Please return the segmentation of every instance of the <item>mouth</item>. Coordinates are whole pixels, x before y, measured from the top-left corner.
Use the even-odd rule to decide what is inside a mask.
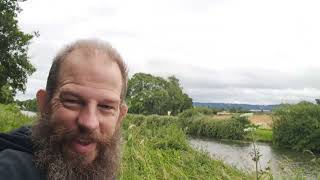
[[[96,143],[89,140],[83,139],[76,139],[72,141],[71,146],[74,151],[81,154],[86,154],[92,152],[96,149]]]

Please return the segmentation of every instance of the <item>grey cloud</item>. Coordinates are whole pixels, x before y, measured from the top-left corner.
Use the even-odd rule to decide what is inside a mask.
[[[208,102],[219,102],[242,103],[252,103],[271,104],[285,102],[297,102],[303,100],[307,100],[312,101],[316,98],[320,98],[320,83],[318,83],[320,76],[320,71],[316,68],[300,69],[299,72],[290,72],[278,71],[267,69],[248,68],[244,69],[221,69],[198,67],[186,64],[179,64],[168,61],[152,60],[147,65],[149,71],[161,76],[166,77],[170,75],[175,75],[179,78],[184,89],[195,101]]]

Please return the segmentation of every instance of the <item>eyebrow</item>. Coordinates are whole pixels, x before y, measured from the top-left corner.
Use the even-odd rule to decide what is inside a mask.
[[[59,96],[59,97],[63,96],[61,97],[66,96],[71,96],[82,99],[83,98],[79,95],[73,92],[67,91],[62,91]]]
[[[60,97],[70,96],[81,99],[82,100],[84,100],[84,98],[76,93],[68,90],[64,90],[63,92],[62,90],[59,96]],[[121,103],[120,102],[118,99],[112,98],[107,98],[109,99],[104,98],[100,101],[98,102],[100,103],[104,103],[117,105]]]

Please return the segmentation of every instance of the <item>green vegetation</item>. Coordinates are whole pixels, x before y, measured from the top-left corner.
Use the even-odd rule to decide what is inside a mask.
[[[196,112],[203,113],[201,114],[208,115],[213,115],[217,114],[218,110],[213,108],[203,107],[195,107],[192,109]]]
[[[18,4],[19,0],[0,0],[0,11],[1,17],[0,30],[0,63],[0,103],[9,103],[13,102],[13,98],[17,91],[25,91],[26,88],[27,76],[32,74],[36,70],[29,61],[28,52],[28,47],[32,38],[35,36],[32,34],[25,33],[18,28],[17,14],[22,11]],[[39,33],[35,33],[36,37]]]
[[[178,118],[170,116],[161,116],[153,115],[149,116],[137,115],[131,115],[129,114],[123,123],[123,141],[124,139],[122,162],[120,172],[118,179],[222,179],[251,179],[251,177],[235,168],[226,165],[219,161],[211,159],[209,155],[203,152],[199,152],[192,149],[188,143],[185,132],[178,126]],[[0,126],[1,132],[12,130],[26,124],[32,123],[33,119],[27,117],[19,113],[19,109],[13,105],[5,106],[1,104],[0,121]]]
[[[306,102],[302,102],[295,105],[283,105],[277,109],[274,113],[273,130],[273,141],[276,146],[281,147],[289,148],[298,151],[309,150],[316,153],[320,153],[320,106],[310,103]]]
[[[177,124],[177,118],[168,116],[151,116],[129,115],[124,122],[123,126],[124,132],[124,138],[126,142],[124,147],[123,162],[121,169],[120,179],[250,179],[247,175],[234,168],[225,165],[219,161],[212,160],[208,154],[195,151],[189,145],[185,133]]]
[[[23,101],[16,100],[16,102],[20,107],[21,110],[31,111],[33,112],[37,112],[37,103],[35,97],[34,99],[30,99]]]
[[[150,74],[141,73],[137,73],[129,80],[128,85],[128,91],[126,99],[129,109],[129,113],[149,115],[152,114],[167,115],[170,110],[172,115],[176,115],[184,110],[192,107],[192,100],[187,94],[183,93],[182,88],[179,83],[179,81],[175,76],[170,76],[167,80],[163,78],[154,76]]]
[[[273,129],[267,129],[257,128],[254,134],[256,141],[265,142],[272,142],[273,135],[272,130]]]
[[[244,139],[247,133],[244,130],[248,124],[251,124],[246,117],[242,117],[236,116],[230,118],[226,120],[216,120],[212,119],[212,117],[204,115],[195,109],[190,109],[180,114],[180,120],[181,126],[185,128],[188,134],[195,136],[201,136],[220,139],[225,139],[240,140]]]
[[[4,105],[0,104],[0,132],[7,132],[11,130],[15,129],[24,125],[27,125],[32,123],[33,119],[22,114],[20,112],[19,108],[15,105],[12,104],[8,105]]]

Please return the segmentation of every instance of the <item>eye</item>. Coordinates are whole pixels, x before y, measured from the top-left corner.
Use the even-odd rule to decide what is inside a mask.
[[[73,99],[65,98],[66,99],[62,99],[62,104],[68,108],[75,108],[80,107],[84,104],[83,103],[82,101],[77,99]]]
[[[110,110],[114,109],[114,107],[106,104],[98,104],[98,107],[104,110]]]

